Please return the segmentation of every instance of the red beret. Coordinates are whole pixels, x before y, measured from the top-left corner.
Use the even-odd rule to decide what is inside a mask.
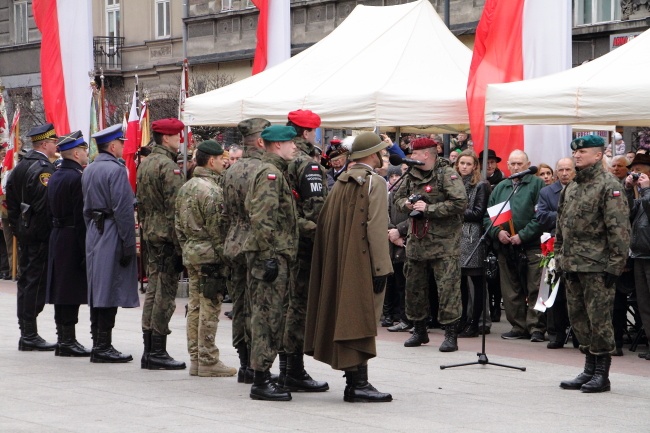
[[[311,129],[318,128],[321,123],[320,117],[316,114],[309,110],[298,110],[288,113],[288,120],[296,125],[307,129]]]
[[[151,126],[153,131],[159,133],[166,135],[174,135],[178,134],[182,131],[184,127],[184,123],[179,120],[175,118],[167,118],[154,121]]]
[[[426,138],[419,138],[412,141],[411,140],[411,145],[413,150],[417,150],[431,148],[435,147],[439,144],[434,140],[429,138],[424,137]]]

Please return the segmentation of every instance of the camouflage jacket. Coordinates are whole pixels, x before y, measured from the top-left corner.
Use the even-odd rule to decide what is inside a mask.
[[[289,163],[286,172],[288,181],[293,192],[297,199],[298,220],[299,232],[301,238],[313,239],[315,233],[317,221],[327,195],[327,176],[324,168],[312,158],[315,150],[314,145],[300,137],[293,140],[298,150],[297,156]],[[309,248],[311,254],[311,242],[300,242]]]
[[[245,208],[248,213],[251,225],[251,232],[245,242],[243,250],[247,252],[259,252],[260,258],[270,258],[280,254],[287,257],[288,261],[295,261],[297,254],[298,231],[296,203],[290,187],[283,174],[288,163],[276,154],[267,152],[262,157],[262,162],[251,180],[245,202]]]
[[[145,241],[156,243],[174,243],[179,254],[180,250],[174,228],[174,208],[177,194],[185,180],[182,172],[176,164],[176,155],[164,146],[155,144],[151,153],[140,165],[137,172],[137,192],[138,214],[143,230],[143,237]]]
[[[563,271],[576,272],[607,272],[618,276],[622,273],[627,258],[630,241],[630,233],[629,210],[622,185],[612,174],[605,171],[600,163],[596,163],[594,166],[580,170],[573,181],[565,188],[560,197],[558,211],[555,247],[556,260]]]
[[[220,175],[205,168],[196,166],[192,178],[181,187],[176,198],[175,213],[175,224],[176,232],[183,254],[183,263],[192,265],[223,263],[223,243],[225,232],[223,224],[223,195],[222,190],[218,185],[218,179]]]
[[[406,247],[406,255],[408,259],[417,260],[425,260],[449,256],[460,256],[460,239],[464,213],[468,200],[464,185],[460,175],[450,166],[447,160],[438,158],[434,167],[431,171],[423,171],[416,167],[407,175],[395,194],[395,206],[402,212],[411,213],[406,206],[409,197],[413,194],[421,194],[427,205],[423,218],[410,218]]]
[[[243,157],[225,171],[223,192],[224,196],[224,223],[227,228],[227,232],[223,248],[224,256],[227,260],[245,264],[245,257],[242,249],[251,231],[250,221],[245,208],[245,200],[253,176],[258,170],[264,150],[256,147],[249,146],[244,148]]]

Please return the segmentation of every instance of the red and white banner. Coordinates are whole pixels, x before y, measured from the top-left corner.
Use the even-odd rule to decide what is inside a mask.
[[[485,128],[484,114],[486,89],[488,84],[510,82],[539,77],[571,68],[571,2],[564,0],[487,0],[477,28],[473,55],[468,81],[467,100],[472,136],[476,149],[483,149]],[[495,150],[498,156],[506,160],[514,149],[525,150],[534,166],[544,162],[552,166],[561,158],[570,155],[571,126],[490,126],[489,148]]]
[[[33,14],[36,24],[41,32],[40,64],[42,69],[41,80],[43,100],[47,120],[53,124],[59,136],[74,130],[81,130],[88,140],[90,121],[87,110],[92,90],[89,84],[88,72],[94,69],[92,50],[93,37],[92,26],[92,2],[73,0],[33,0]]]
[[[137,99],[136,92],[134,89],[131,108],[129,114],[126,132],[126,140],[124,144],[123,157],[128,173],[128,178],[134,192],[136,191],[136,174],[135,155],[138,149],[139,137],[139,128],[140,120],[137,113]]]
[[[504,205],[504,201],[488,208],[487,210],[490,218],[494,226],[496,226],[507,223],[512,219],[512,213],[509,202]],[[499,210],[501,212],[499,215]]]
[[[1,188],[3,192],[5,190],[8,177],[11,171],[15,166],[17,162],[17,154],[16,149],[20,148],[20,107],[18,107],[14,113],[10,131],[9,140],[6,154],[2,163],[2,173]]]
[[[258,20],[257,35],[257,43],[254,58],[252,73],[254,75],[278,64],[290,58],[291,56],[291,29],[290,0],[252,0],[260,12]]]

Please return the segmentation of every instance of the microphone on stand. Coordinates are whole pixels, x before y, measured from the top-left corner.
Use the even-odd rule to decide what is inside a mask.
[[[519,179],[524,177],[525,175],[537,173],[538,169],[536,166],[531,166],[526,170],[513,174],[506,179],[508,179],[512,180],[513,179]]]
[[[424,162],[416,160],[405,158],[400,157],[399,155],[393,154],[389,156],[389,161],[391,165],[398,166],[402,164],[405,164],[409,166],[421,166],[425,164]]]

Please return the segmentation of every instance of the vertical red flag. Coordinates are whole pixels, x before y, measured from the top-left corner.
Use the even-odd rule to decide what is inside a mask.
[[[252,73],[254,75],[278,64],[291,57],[291,53],[290,0],[252,0],[255,6],[259,9],[260,13],[258,18],[257,37],[257,43],[254,58]]]
[[[127,140],[125,141],[123,153],[123,157],[128,173],[128,178],[134,192],[136,191],[136,174],[135,155],[138,148],[139,122],[139,118],[137,112],[137,102],[136,91],[134,90],[132,103],[128,119],[126,135]]]
[[[474,50],[468,78],[467,101],[472,137],[477,149],[484,149],[485,121],[484,117],[486,89],[488,84],[521,81],[524,73],[522,43],[522,16],[525,0],[487,0],[476,31]],[[516,126],[499,126],[490,128],[489,147],[502,157],[507,158],[514,149],[523,149],[524,143],[523,126]]]

